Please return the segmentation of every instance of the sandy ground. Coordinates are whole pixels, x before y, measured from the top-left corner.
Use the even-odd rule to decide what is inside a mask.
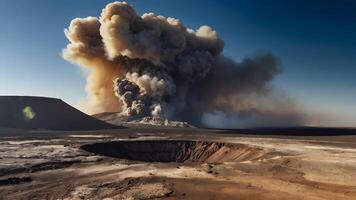
[[[0,129],[0,199],[178,199],[333,199],[356,199],[356,136],[299,137],[265,136],[248,136],[231,133],[227,134],[217,133],[210,130],[197,130],[191,131],[183,129],[146,131],[137,129],[106,131],[68,132],[25,131],[9,129]],[[214,164],[210,163],[151,163],[107,157],[83,151],[79,147],[85,144],[108,141],[157,140],[198,140],[243,144],[264,153],[259,157]]]

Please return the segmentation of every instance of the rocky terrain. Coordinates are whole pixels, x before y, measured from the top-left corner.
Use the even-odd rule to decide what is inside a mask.
[[[141,129],[137,128],[95,131],[55,131],[8,129],[0,129],[0,199],[334,199],[356,199],[356,137],[352,135],[346,136],[283,136],[249,135],[215,130],[193,129]]]
[[[306,127],[224,130],[191,128],[188,124],[160,119],[150,119],[127,122],[121,120],[117,113],[104,113],[91,117],[73,108],[59,99],[36,97],[20,97],[2,96],[0,102],[0,199],[8,200],[25,199],[64,199],[68,200],[87,199],[190,199],[309,199],[313,200],[324,199],[356,199],[356,129],[319,128]]]
[[[147,127],[147,126],[152,127],[162,126],[167,127],[193,128],[194,126],[186,122],[170,120],[164,118],[158,117],[146,117],[135,119],[130,119],[129,117],[121,115],[119,112],[107,112],[103,113],[100,113],[93,115],[93,117],[105,122],[118,126],[134,127],[138,127],[143,125]]]

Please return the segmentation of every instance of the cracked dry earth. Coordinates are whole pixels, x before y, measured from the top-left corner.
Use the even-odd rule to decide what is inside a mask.
[[[132,133],[128,134],[89,132],[64,134],[58,132],[50,134],[43,134],[36,136],[35,132],[29,137],[0,137],[0,199],[108,199],[272,199],[356,199],[356,148],[354,136],[334,138],[286,138],[246,137],[231,134],[227,135],[200,132],[192,134],[168,133]]]

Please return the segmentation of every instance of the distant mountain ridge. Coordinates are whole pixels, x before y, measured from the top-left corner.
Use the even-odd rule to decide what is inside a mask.
[[[117,126],[106,123],[88,115],[74,108],[60,99],[54,98],[30,96],[0,96],[0,127],[2,127],[32,129],[66,130],[90,130],[109,129],[120,128]]]
[[[122,126],[135,127],[144,125],[148,126],[157,127],[167,127],[193,128],[195,127],[186,122],[180,121],[169,120],[164,118],[158,117],[146,117],[138,119],[134,119],[134,120],[130,119],[126,116],[122,116],[119,112],[106,112],[102,113],[98,113],[91,116],[111,124]]]

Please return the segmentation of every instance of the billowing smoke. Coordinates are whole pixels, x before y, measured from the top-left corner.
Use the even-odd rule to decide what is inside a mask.
[[[87,80],[87,90],[89,98],[89,105],[94,108],[93,112],[114,111],[119,111],[130,119],[137,119],[146,117],[159,118],[164,118],[187,121],[196,125],[224,126],[235,127],[261,125],[297,125],[303,122],[303,117],[298,111],[293,101],[282,95],[277,95],[270,85],[271,80],[280,72],[279,62],[271,53],[258,53],[238,63],[221,55],[224,45],[216,31],[208,26],[202,26],[196,30],[189,29],[176,19],[148,13],[139,16],[131,6],[125,2],[115,2],[107,5],[103,10],[99,18],[91,17],[73,19],[65,33],[70,42],[62,53],[64,58],[83,67],[91,68]],[[262,123],[264,119],[268,119],[266,123]]]

